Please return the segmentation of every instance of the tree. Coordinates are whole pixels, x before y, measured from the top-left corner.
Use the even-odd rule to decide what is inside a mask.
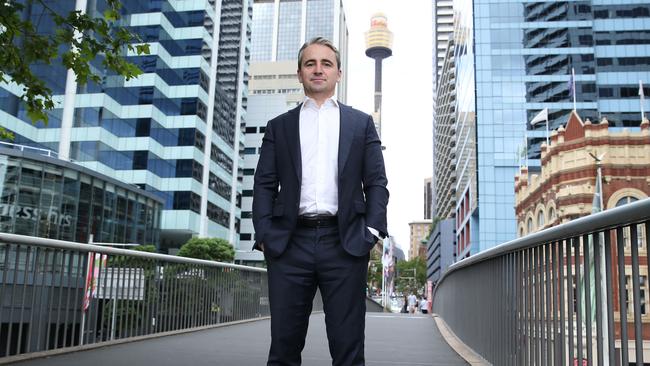
[[[181,247],[178,256],[223,262],[233,262],[235,252],[231,244],[227,241],[220,238],[203,238],[193,237]]]
[[[149,245],[139,245],[132,248],[132,250],[151,253],[156,253],[157,251],[155,246],[151,244],[147,244]]]
[[[404,293],[418,293],[424,288],[426,280],[426,264],[423,258],[418,256],[408,261],[401,261],[396,264],[398,275],[396,282],[397,291]]]
[[[23,88],[23,94],[19,97],[25,103],[28,117],[34,122],[41,121],[48,122],[47,111],[55,107],[52,97],[52,90],[46,86],[45,81],[38,78],[30,69],[33,64],[49,64],[58,57],[66,68],[73,70],[78,84],[83,85],[90,80],[97,83],[102,81],[102,77],[91,69],[90,64],[98,55],[102,57],[102,67],[123,76],[128,80],[136,77],[143,72],[123,57],[126,50],[134,51],[138,54],[149,54],[149,45],[141,42],[140,38],[124,27],[116,26],[116,22],[120,17],[120,9],[121,5],[119,0],[106,0],[106,9],[101,17],[96,17],[77,11],[72,11],[67,14],[59,14],[48,6],[47,0],[27,0],[23,2],[5,0],[0,3],[0,82],[10,83],[14,82]],[[57,27],[46,34],[38,33],[37,26],[26,14],[34,14],[41,11],[36,19],[51,18]],[[0,139],[12,139],[13,135],[0,127]],[[67,51],[60,51],[69,45]]]

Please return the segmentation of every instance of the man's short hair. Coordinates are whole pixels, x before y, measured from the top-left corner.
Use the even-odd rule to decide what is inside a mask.
[[[298,58],[298,70],[301,69],[304,50],[309,46],[316,44],[322,45],[327,47],[334,51],[336,58],[337,66],[338,70],[341,70],[341,63],[339,50],[337,49],[331,41],[323,37],[315,37],[308,41],[303,44],[299,51]]]

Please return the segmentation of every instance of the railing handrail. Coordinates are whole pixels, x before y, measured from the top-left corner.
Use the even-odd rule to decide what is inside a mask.
[[[33,150],[41,152],[41,155],[58,158],[58,152],[48,149],[34,147],[26,145],[17,144],[4,141],[0,141],[0,145],[7,145],[13,147],[11,148],[16,148],[21,151],[29,150]]]
[[[625,205],[582,217],[563,224],[545,229],[501,244],[452,264],[438,282],[439,284],[451,273],[474,264],[500,256],[504,254],[546,242],[560,241],[569,237],[574,237],[578,235],[584,235],[614,227],[630,223],[638,222],[650,219],[650,197],[642,200],[636,201]]]
[[[34,246],[47,247],[106,254],[121,255],[173,262],[187,264],[196,264],[206,266],[237,269],[255,272],[266,272],[266,268],[247,266],[221,262],[181,257],[173,255],[145,252],[134,250],[122,249],[103,246],[52,239],[5,233],[0,233],[0,242],[4,242]]]

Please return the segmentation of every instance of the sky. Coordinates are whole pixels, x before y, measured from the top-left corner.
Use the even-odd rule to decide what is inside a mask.
[[[424,219],[423,203],[424,179],[432,175],[432,87],[432,0],[391,1],[387,0],[343,0],[349,34],[348,63],[348,87],[347,104],[370,114],[374,107],[374,60],[365,55],[365,33],[370,27],[370,19],[374,13],[381,12],[386,15],[389,29],[393,32],[393,55],[383,61],[382,104],[382,143],[386,148],[384,153],[390,196],[388,208],[388,231],[408,256],[409,242],[409,222]]]

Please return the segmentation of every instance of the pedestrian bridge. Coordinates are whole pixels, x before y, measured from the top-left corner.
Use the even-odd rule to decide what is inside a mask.
[[[59,366],[82,365],[104,366],[125,365],[149,365],[164,366],[190,365],[194,366],[235,365],[265,365],[270,338],[270,324],[268,319],[263,319],[207,329],[108,346],[89,350],[30,360],[16,364],[27,366]],[[433,318],[421,315],[378,313],[367,313],[366,365],[371,366],[400,365],[468,365],[465,361],[449,347],[437,330]],[[306,344],[303,354],[303,365],[323,366],[331,365],[324,326],[324,315],[319,313],[312,315]]]
[[[367,365],[440,365],[483,364],[506,365],[643,365],[650,357],[650,310],[648,280],[650,236],[650,198],[582,218],[511,241],[454,264],[438,283],[433,296],[433,316],[367,312],[366,355]],[[264,269],[0,233],[0,364],[49,365],[204,365],[263,365],[269,345],[268,301]],[[316,300],[304,353],[304,365],[330,365],[321,304]]]

